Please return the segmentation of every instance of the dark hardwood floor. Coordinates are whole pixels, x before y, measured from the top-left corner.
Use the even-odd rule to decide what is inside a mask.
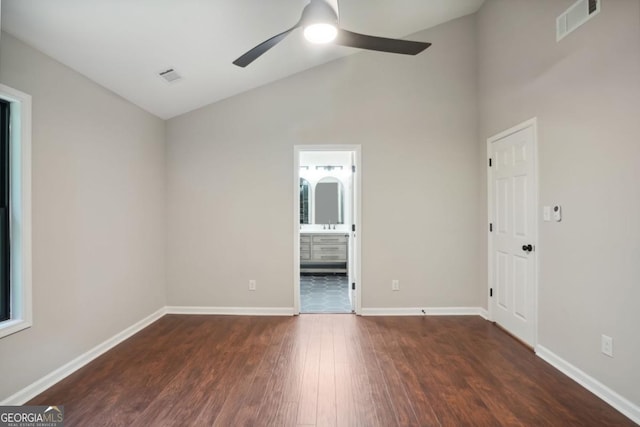
[[[65,406],[65,426],[397,426],[631,426],[635,424],[564,375],[560,373],[492,324],[478,317],[359,317],[352,315],[303,315],[299,317],[255,317],[167,315],[35,398],[29,404]]]

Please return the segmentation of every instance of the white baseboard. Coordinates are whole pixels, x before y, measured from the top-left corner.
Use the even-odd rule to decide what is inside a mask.
[[[603,400],[636,423],[640,425],[640,407],[620,395],[562,358],[543,346],[539,345],[536,348],[536,354],[541,358],[566,375]]]
[[[22,405],[31,399],[44,391],[79,369],[128,338],[151,324],[166,314],[166,308],[163,307],[150,315],[79,356],[9,397],[2,401],[0,405]]]
[[[192,314],[215,315],[233,315],[256,316],[293,316],[294,312],[292,307],[207,307],[180,306],[166,306],[166,314]]]
[[[426,308],[362,308],[361,313],[360,314],[364,316],[421,316],[425,315],[430,316],[458,316],[463,315],[467,316],[476,315],[487,319],[487,310],[479,307],[428,307]]]

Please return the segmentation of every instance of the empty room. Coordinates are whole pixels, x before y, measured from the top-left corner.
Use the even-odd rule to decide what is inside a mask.
[[[640,4],[639,0],[272,0],[0,0],[0,425],[146,426],[640,426]]]

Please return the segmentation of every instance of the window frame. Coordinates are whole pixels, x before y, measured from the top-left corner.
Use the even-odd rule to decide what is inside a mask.
[[[9,103],[10,112],[9,157],[10,169],[9,188],[10,198],[9,204],[10,256],[10,318],[0,322],[0,339],[32,326],[32,269],[31,244],[31,96],[10,87],[0,84],[0,99]]]

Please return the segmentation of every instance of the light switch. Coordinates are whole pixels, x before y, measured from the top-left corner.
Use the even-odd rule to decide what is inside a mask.
[[[551,221],[551,207],[549,206],[544,206],[543,209],[543,219],[546,223],[547,222]]]

